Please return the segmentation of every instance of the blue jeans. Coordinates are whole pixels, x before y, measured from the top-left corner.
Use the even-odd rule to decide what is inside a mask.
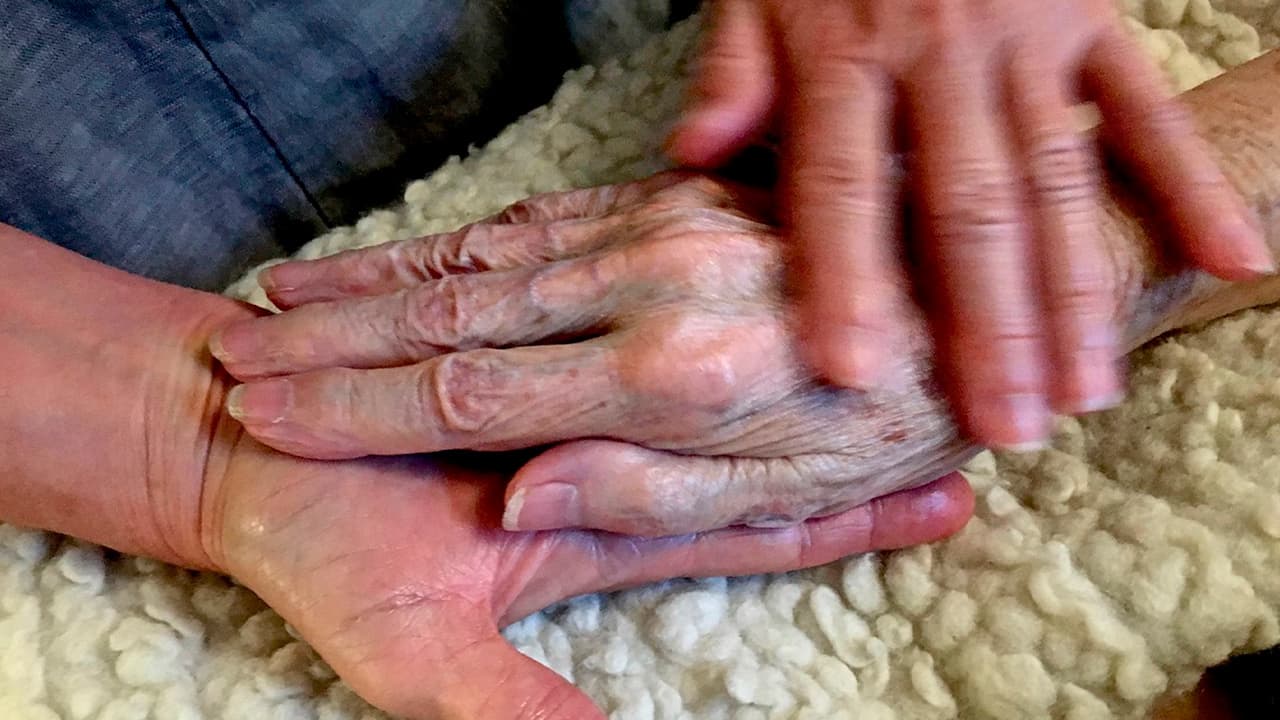
[[[578,63],[561,0],[308,0],[0,0],[0,220],[101,261],[145,276],[204,289],[219,289],[253,263],[288,252],[333,225],[351,222],[373,207],[396,202],[404,185],[549,98],[565,70]]]

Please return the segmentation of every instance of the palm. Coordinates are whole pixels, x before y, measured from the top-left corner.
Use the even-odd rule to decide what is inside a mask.
[[[969,496],[963,482],[945,480],[941,486],[949,499],[934,516],[918,516],[899,497],[872,511],[857,510],[798,528],[778,530],[729,530],[696,538],[640,540],[580,531],[514,534],[500,530],[503,484],[498,472],[423,458],[385,458],[343,463],[307,461],[279,455],[247,439],[241,441],[217,498],[225,522],[221,533],[226,569],[264,598],[294,626],[360,695],[389,711],[409,717],[600,717],[591,702],[548,670],[517,654],[499,635],[499,626],[571,595],[675,576],[756,572],[818,564],[863,549],[918,542],[949,533],[967,517]],[[879,536],[869,517],[883,523],[889,534]],[[795,542],[777,542],[781,534]]]

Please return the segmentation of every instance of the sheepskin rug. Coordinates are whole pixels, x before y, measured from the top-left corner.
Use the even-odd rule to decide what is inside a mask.
[[[1064,420],[1051,449],[1024,457],[982,455],[966,469],[979,497],[976,518],[957,537],[930,547],[853,558],[811,571],[734,580],[676,581],[618,594],[580,598],[522,621],[506,631],[511,642],[580,685],[618,720],[1051,718],[1140,718],[1164,692],[1190,686],[1205,669],[1229,656],[1280,642],[1280,312],[1250,311],[1154,344],[1133,357],[1131,399],[1119,409],[1080,421]],[[373,719],[383,717],[356,698],[280,619],[248,591],[221,577],[183,572],[146,559],[115,558],[90,545],[0,525],[0,719],[19,720]],[[680,102],[679,83],[697,28],[686,23],[622,61],[573,72],[550,104],[526,117],[487,146],[407,187],[403,204],[317,239],[301,253],[306,258],[452,228],[536,192],[636,178],[661,168],[656,149]],[[1123,4],[1134,30],[1182,90],[1277,44],[1280,3],[1274,0],[1129,0]],[[230,292],[262,301],[248,278]]]

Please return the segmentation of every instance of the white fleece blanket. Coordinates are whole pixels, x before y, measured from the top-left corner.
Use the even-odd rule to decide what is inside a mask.
[[[1250,311],[1158,343],[1133,358],[1131,399],[1116,411],[1062,425],[1052,449],[1026,457],[981,456],[967,468],[979,498],[976,517],[958,537],[931,547],[858,557],[807,572],[736,580],[678,581],[614,595],[586,597],[527,619],[506,633],[517,646],[578,683],[617,719],[1068,718],[1142,717],[1157,695],[1191,684],[1203,670],[1228,656],[1280,642],[1280,312]],[[111,557],[94,546],[0,525],[0,719],[196,720],[201,718],[350,720],[382,717],[355,697],[254,595],[223,578],[180,571],[149,560]],[[572,73],[552,103],[522,120],[485,148],[408,187],[404,204],[317,239],[302,252],[308,257],[451,228],[534,192],[634,178],[661,167],[655,149],[679,102],[678,81],[695,29],[685,25],[622,63]],[[1278,0],[1128,0],[1135,30],[1184,89],[1275,44],[1280,27]],[[240,283],[233,292],[249,296],[252,283]]]

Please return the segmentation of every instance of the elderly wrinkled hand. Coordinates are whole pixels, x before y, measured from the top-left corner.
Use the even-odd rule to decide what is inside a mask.
[[[982,444],[1005,447],[1035,445],[1047,437],[1051,412],[1080,413],[1107,407],[1121,398],[1119,329],[1114,327],[1114,282],[1099,231],[1100,165],[1092,138],[1082,132],[1072,106],[1084,99],[1096,103],[1103,119],[1101,136],[1172,228],[1168,238],[1192,263],[1225,279],[1242,280],[1273,269],[1273,262],[1249,213],[1211,159],[1184,107],[1173,98],[1158,70],[1128,36],[1110,0],[716,0],[691,107],[669,143],[675,159],[699,167],[716,166],[778,122],[783,144],[783,224],[798,251],[795,266],[804,357],[829,380],[854,387],[876,387],[896,354],[895,341],[914,328],[901,320],[911,279],[929,305],[944,385],[967,432]],[[924,232],[915,253],[925,261],[908,274],[896,224],[899,187],[888,170],[890,154],[900,145],[909,153],[908,181]]]
[[[643,535],[673,534],[740,524],[776,526],[836,512],[951,471],[973,451],[952,425],[946,406],[928,389],[924,343],[890,390],[869,394],[817,382],[797,359],[782,280],[783,246],[768,223],[767,195],[702,177],[668,173],[629,185],[549,195],[522,202],[495,218],[452,233],[270,268],[261,279],[271,298],[288,312],[229,326],[213,343],[214,353],[243,384],[229,399],[230,411],[256,439],[286,452],[320,459],[465,449],[504,450],[560,443],[523,466],[510,486],[505,523],[509,530],[585,526]]]

